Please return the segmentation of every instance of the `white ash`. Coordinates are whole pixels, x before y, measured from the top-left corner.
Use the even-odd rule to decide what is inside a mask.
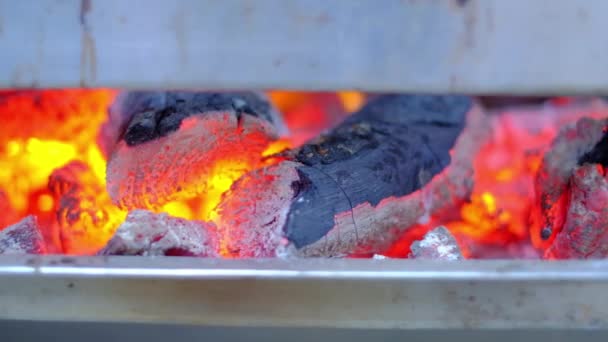
[[[46,249],[42,234],[35,216],[30,215],[18,222],[0,231],[0,254],[42,254],[46,252]]]
[[[129,213],[126,219],[117,230],[115,234],[105,247],[98,253],[102,255],[132,255],[155,256],[164,255],[212,257],[217,256],[217,243],[215,225],[211,223],[172,217],[164,213],[158,214],[145,210],[134,210]]]
[[[448,261],[464,259],[463,258],[461,251],[455,239],[446,227],[440,226],[426,233],[422,240],[416,241],[411,245],[411,251],[410,258],[417,259],[450,260]]]
[[[390,259],[390,258],[384,255],[378,254],[374,254],[371,259],[380,260]]]

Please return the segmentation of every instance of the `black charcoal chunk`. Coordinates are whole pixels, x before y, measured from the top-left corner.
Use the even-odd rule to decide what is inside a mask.
[[[466,115],[474,103],[470,97],[459,96],[405,95],[384,95],[377,97],[330,132],[303,146],[296,153],[296,161],[308,166],[298,170],[307,178],[306,185],[294,200],[284,231],[288,239],[298,248],[312,243],[324,236],[334,225],[334,216],[366,202],[375,206],[385,198],[405,196],[423,187],[450,164],[450,152],[465,125]]]
[[[284,125],[276,111],[265,97],[261,94],[253,92],[195,92],[181,91],[165,92],[135,91],[121,95],[118,108],[121,113],[121,117],[126,118],[127,126],[122,137],[129,146],[134,146],[169,134],[177,130],[184,119],[192,115],[216,111],[233,111],[237,116],[250,115],[272,123],[277,128],[284,129]]]
[[[587,163],[592,164],[600,164],[603,166],[608,166],[608,132],[605,127],[604,133],[601,139],[592,149],[592,150],[586,153],[580,158],[579,157],[578,165],[583,165]]]

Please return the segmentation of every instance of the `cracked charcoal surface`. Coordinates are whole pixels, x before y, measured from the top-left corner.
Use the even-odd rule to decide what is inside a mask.
[[[421,188],[450,163],[449,152],[464,127],[466,114],[472,107],[472,99],[464,96],[387,95],[377,97],[329,133],[301,147],[294,158],[303,165],[298,170],[301,180],[298,194],[292,204],[284,230],[286,237],[298,248],[318,241],[333,227],[335,215],[367,202],[374,206],[387,197],[407,195]]]
[[[128,116],[132,118],[123,136],[111,149],[106,173],[108,193],[114,203],[125,209],[158,208],[172,200],[202,196],[213,191],[214,184],[208,181],[220,166],[225,174],[237,174],[248,168],[254,168],[262,162],[260,156],[268,144],[286,132],[279,115],[262,96],[254,93],[137,92],[121,94],[112,107],[113,128],[121,126],[118,122]]]
[[[122,116],[129,122],[122,138],[129,146],[134,146],[169,134],[177,130],[183,120],[191,115],[214,111],[233,111],[238,115],[249,115],[263,119],[284,130],[284,125],[276,112],[271,105],[262,95],[251,92],[189,92],[183,91],[165,92],[136,91],[125,94],[121,99]]]

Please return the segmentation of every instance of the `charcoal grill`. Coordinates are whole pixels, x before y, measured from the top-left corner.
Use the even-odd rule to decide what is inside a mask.
[[[437,92],[488,94],[595,94],[608,92],[608,65],[600,62],[608,53],[606,41],[608,1],[596,0],[510,1],[488,0],[421,1],[365,0],[354,2],[311,0],[148,1],[0,0],[0,88],[105,87],[149,89],[160,88],[204,88],[208,89],[269,88],[312,90],[356,89],[370,91]],[[452,263],[399,260],[216,260],[171,258],[30,256],[1,256],[0,261],[0,319],[117,322],[181,323],[210,325],[387,328],[543,328],[608,328],[608,261],[467,261]]]

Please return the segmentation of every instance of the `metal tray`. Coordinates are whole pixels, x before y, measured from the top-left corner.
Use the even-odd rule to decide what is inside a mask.
[[[482,261],[438,262],[402,260],[367,260],[359,259],[229,260],[189,258],[24,256],[1,256],[0,261],[0,319],[109,322],[133,322],[241,326],[376,328],[608,328],[608,261]]]
[[[356,2],[336,0],[169,0],[0,0],[0,52],[0,88],[79,87],[240,89],[245,88],[276,88],[309,90],[354,89],[377,91],[481,93],[492,94],[596,94],[608,91],[608,65],[602,62],[608,51],[606,41],[608,1],[602,0],[505,1],[501,0],[446,0],[442,1],[360,0]]]

